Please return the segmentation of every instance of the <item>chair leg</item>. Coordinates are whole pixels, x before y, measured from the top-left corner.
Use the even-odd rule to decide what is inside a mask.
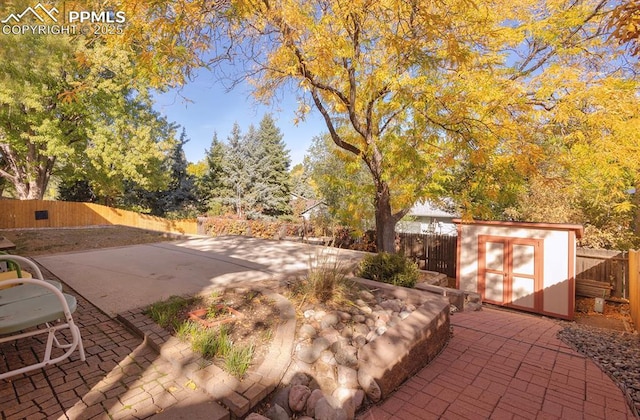
[[[75,347],[74,343],[77,339],[77,345],[81,361],[86,361],[86,357],[82,340],[80,329],[75,323],[71,324],[68,323],[66,327],[70,330],[73,342],[68,344],[61,344],[55,333],[57,329],[49,323],[45,323],[49,330],[48,335],[43,362],[48,362],[51,358],[52,349],[54,344],[57,348],[64,349],[68,349],[71,347]]]
[[[58,344],[57,339],[55,336],[55,328],[49,326],[48,331],[46,345],[44,356],[42,362],[47,363],[50,361],[51,357],[52,348],[54,343]]]
[[[81,335],[79,328],[79,327],[74,324],[73,327],[77,333],[78,337],[78,348],[80,355],[80,360],[82,361],[86,361],[86,359],[85,352]]]

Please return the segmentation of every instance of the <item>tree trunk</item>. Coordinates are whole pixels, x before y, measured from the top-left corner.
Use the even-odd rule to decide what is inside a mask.
[[[16,195],[19,200],[24,200],[28,199],[29,189],[27,185],[27,184],[13,180],[13,184]]]
[[[398,220],[392,212],[390,198],[390,192],[387,184],[381,181],[376,187],[375,210],[376,234],[376,244],[378,252],[395,253],[395,239],[396,235],[395,231],[395,227]]]
[[[26,182],[19,180],[14,179],[13,185],[18,199],[21,200],[41,200],[43,199],[46,186],[42,186],[38,182],[34,180]]]
[[[28,200],[41,200],[44,198],[44,194],[46,186],[41,185],[40,182],[35,181],[31,181],[29,184],[29,188],[28,195],[26,198]]]
[[[0,168],[1,175],[8,181],[13,184],[16,195],[20,200],[43,199],[46,190],[56,161],[55,157],[49,157],[40,152],[35,145],[28,143],[28,147],[29,151],[25,157],[21,157],[7,144],[0,145],[0,150],[4,155],[6,162],[5,168]]]

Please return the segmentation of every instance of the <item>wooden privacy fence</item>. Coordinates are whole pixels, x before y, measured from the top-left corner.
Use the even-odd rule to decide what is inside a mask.
[[[421,269],[437,272],[445,274],[449,277],[455,278],[456,274],[457,242],[457,237],[448,235],[417,234],[405,233],[399,233],[399,244],[400,250],[406,256],[415,260]]]
[[[45,227],[54,228],[111,225],[120,225],[157,231],[187,234],[195,234],[197,230],[196,220],[171,220],[162,218],[90,203],[38,200],[22,200],[0,199],[0,229],[17,228],[40,228]]]
[[[576,252],[576,294],[583,296],[600,297],[608,297],[627,298],[628,294],[628,257],[627,252],[622,251],[578,248]]]
[[[636,331],[639,331],[640,319],[640,251],[630,250],[628,255],[629,259],[629,297],[630,313],[635,326]]]

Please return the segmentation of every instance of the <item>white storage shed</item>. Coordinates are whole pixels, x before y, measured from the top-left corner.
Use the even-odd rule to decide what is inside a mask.
[[[458,233],[457,246],[457,287],[464,291],[479,293],[485,302],[564,319],[573,319],[575,303],[575,273],[576,241],[584,234],[582,225],[488,221],[464,221],[456,219]]]

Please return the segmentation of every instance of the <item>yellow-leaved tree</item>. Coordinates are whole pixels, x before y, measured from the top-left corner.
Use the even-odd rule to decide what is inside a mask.
[[[612,37],[617,40],[621,44],[627,44],[630,50],[632,55],[640,56],[640,3],[633,0],[626,0],[619,3],[614,9],[611,14],[608,25],[610,29],[613,29]]]
[[[139,50],[140,64],[156,84],[166,80],[179,83],[190,68],[228,57],[235,60],[237,71],[253,82],[257,99],[268,100],[281,88],[294,88],[300,97],[300,117],[313,106],[322,114],[330,137],[338,147],[362,160],[371,175],[378,250],[394,252],[395,225],[417,200],[445,194],[442,188],[460,166],[470,165],[458,198],[467,215],[475,212],[474,194],[497,198],[504,182],[498,174],[528,174],[538,169],[550,138],[555,142],[580,142],[609,128],[591,117],[603,122],[609,117],[620,120],[629,115],[609,115],[606,102],[619,93],[627,100],[636,85],[619,69],[623,54],[608,38],[604,21],[611,6],[609,0],[521,0],[429,0],[296,0],[160,1],[123,0],[123,7],[134,14],[126,39]]]

